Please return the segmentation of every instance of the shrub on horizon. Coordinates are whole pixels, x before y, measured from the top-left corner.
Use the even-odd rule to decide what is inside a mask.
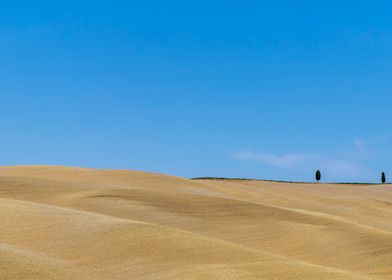
[[[382,172],[381,178],[381,182],[384,184],[386,181],[386,177],[384,172]]]
[[[316,174],[315,176],[317,181],[318,183],[321,179],[321,174],[320,170],[318,170],[317,169]]]

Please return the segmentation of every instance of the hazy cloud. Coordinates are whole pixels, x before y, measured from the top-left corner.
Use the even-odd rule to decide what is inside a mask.
[[[278,167],[288,168],[292,168],[302,164],[306,159],[306,155],[300,154],[293,154],[277,155],[262,153],[256,153],[252,151],[243,151],[245,152],[240,152],[233,155],[235,159],[250,161],[254,161]]]
[[[326,173],[331,175],[336,176],[347,178],[354,179],[364,174],[365,170],[361,166],[351,162],[347,160],[339,159],[321,159],[319,164],[320,168],[321,169]]]
[[[355,148],[356,149],[352,152],[353,156],[357,157],[361,157],[368,156],[372,155],[371,149],[369,148],[368,141],[361,139],[355,139],[353,142],[353,144]]]
[[[356,149],[361,151],[366,149],[366,146],[367,142],[365,140],[361,139],[355,139],[353,142],[354,145]]]
[[[301,153],[274,154],[270,153],[260,153],[249,150],[232,154],[232,157],[238,160],[245,161],[251,161],[274,167],[301,171],[302,172],[311,172],[315,169],[323,170],[323,173],[327,174],[332,177],[336,177],[348,179],[355,179],[365,175],[368,171],[360,164],[369,154],[368,142],[360,138],[353,141],[353,148],[349,151],[335,155],[323,154]]]

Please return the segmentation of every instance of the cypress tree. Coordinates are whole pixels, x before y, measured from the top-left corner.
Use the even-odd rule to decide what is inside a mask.
[[[317,170],[316,172],[316,176],[315,176],[318,183],[321,179],[321,174],[320,170]]]

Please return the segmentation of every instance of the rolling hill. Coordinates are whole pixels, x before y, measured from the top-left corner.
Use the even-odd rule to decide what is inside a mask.
[[[158,174],[135,171],[102,170],[46,166],[0,167],[0,279],[241,279],[392,279],[392,187],[388,185],[354,185],[308,184],[237,180],[194,180]]]

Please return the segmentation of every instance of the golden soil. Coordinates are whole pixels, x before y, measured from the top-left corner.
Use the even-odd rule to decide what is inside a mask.
[[[0,279],[226,279],[392,279],[392,189],[391,185],[377,186],[280,183],[257,181],[244,181],[192,180],[164,175],[132,171],[118,171],[60,167],[35,166],[31,167],[0,167]]]

